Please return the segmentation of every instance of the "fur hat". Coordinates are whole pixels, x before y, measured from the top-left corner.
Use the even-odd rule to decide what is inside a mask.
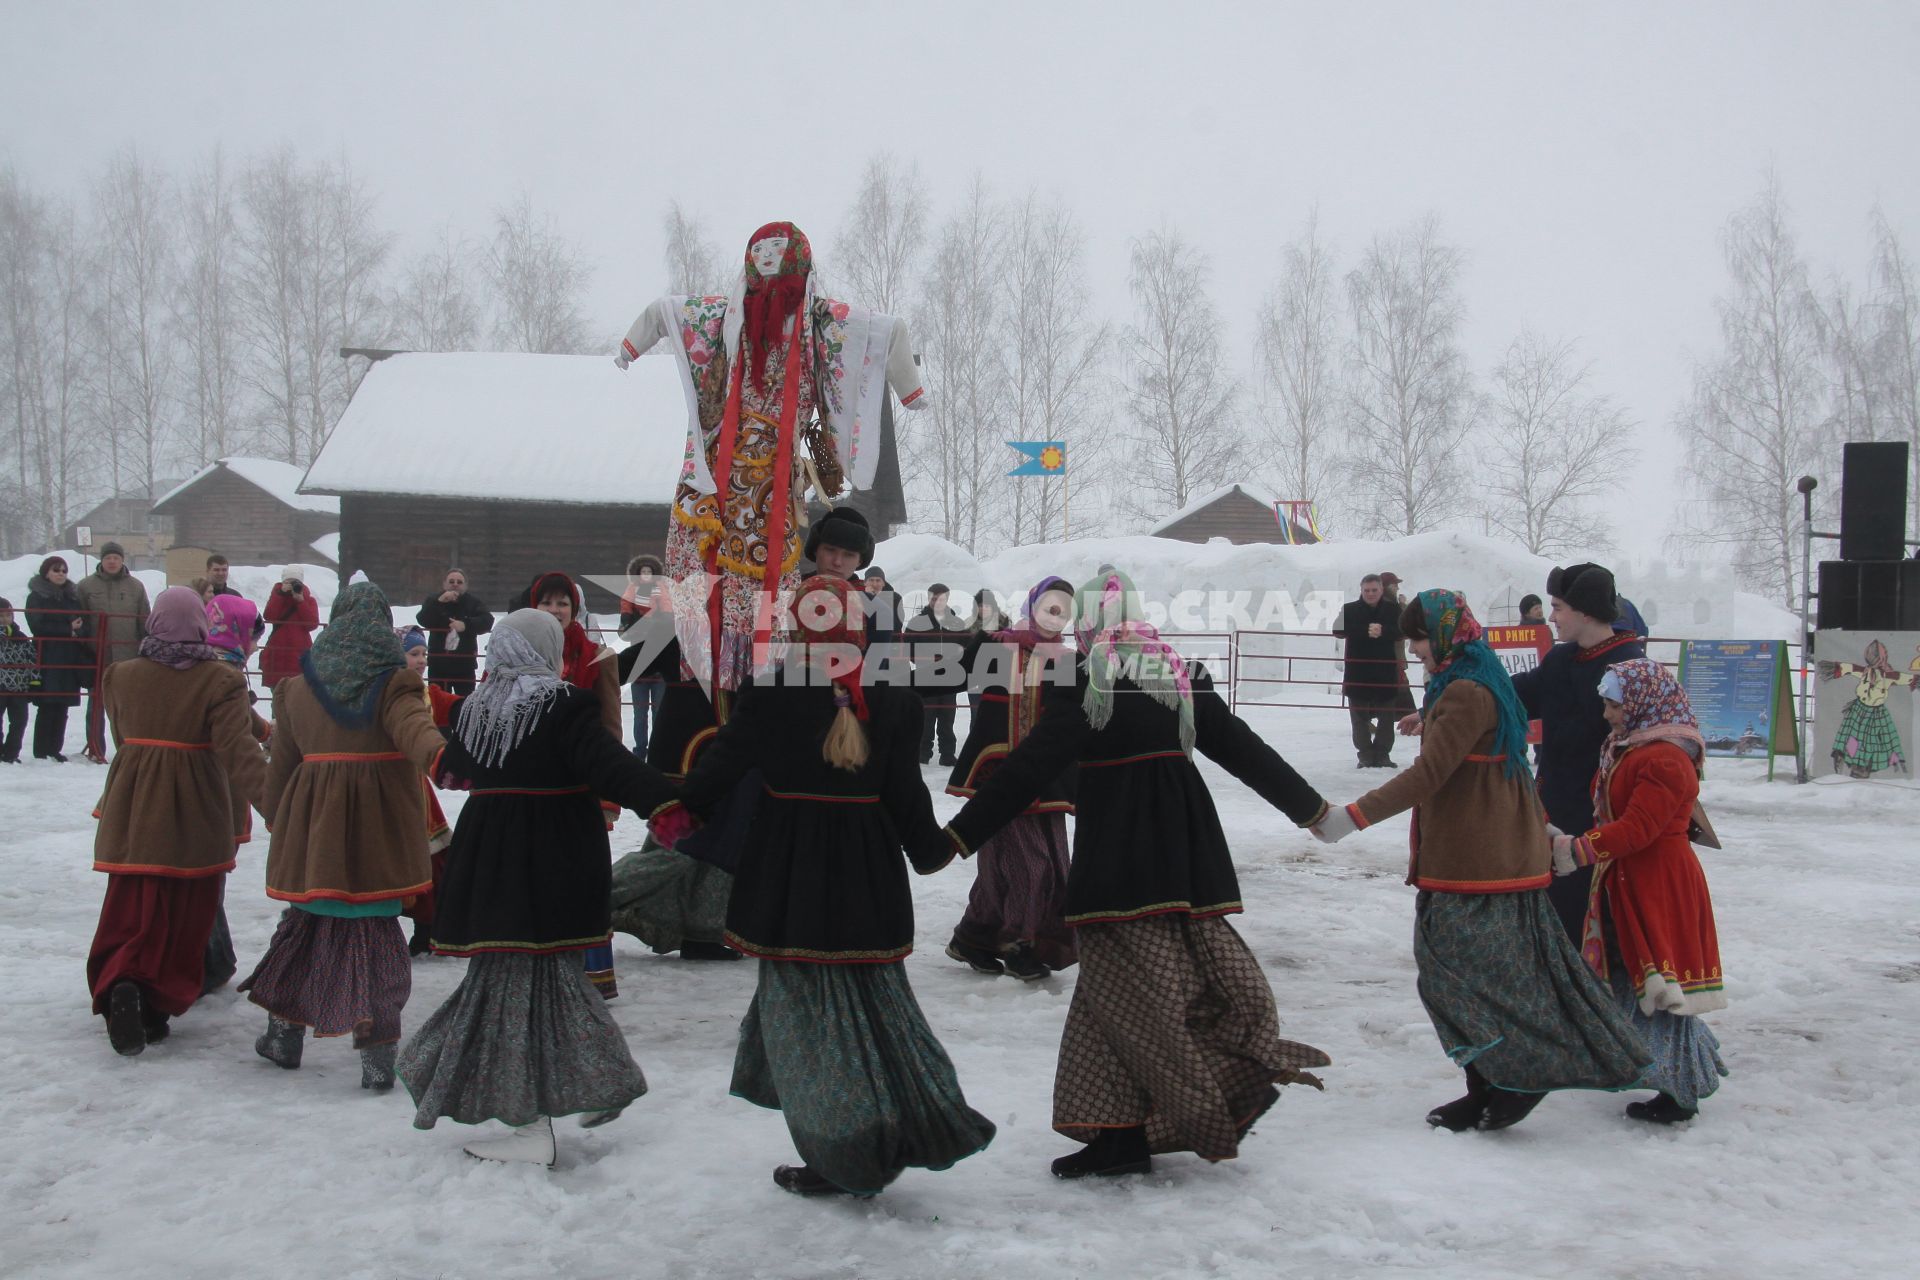
[[[871,562],[875,545],[867,517],[853,506],[842,505],[833,508],[812,527],[804,548],[806,558],[817,561],[817,551],[823,544],[854,552],[860,556],[859,569],[866,569]]]
[[[1572,608],[1600,622],[1611,623],[1619,617],[1615,581],[1610,571],[1597,564],[1583,563],[1551,570],[1547,585],[1548,594],[1563,601]]]

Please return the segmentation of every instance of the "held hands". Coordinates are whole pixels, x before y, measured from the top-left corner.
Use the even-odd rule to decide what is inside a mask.
[[[1569,875],[1579,868],[1573,853],[1573,838],[1549,828],[1552,853],[1552,873],[1557,877]]]
[[[1377,623],[1370,623],[1368,626],[1368,634],[1369,638],[1378,638],[1381,634],[1381,624]]]
[[[1311,833],[1322,843],[1334,844],[1346,836],[1353,834],[1358,828],[1345,805],[1330,806],[1326,815],[1319,824],[1310,828]]]
[[[1403,717],[1396,723],[1396,730],[1402,737],[1420,737],[1423,728],[1421,715],[1416,712]]]

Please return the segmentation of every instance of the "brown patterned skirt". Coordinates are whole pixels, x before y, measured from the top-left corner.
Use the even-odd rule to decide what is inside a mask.
[[[1226,919],[1167,915],[1124,922],[1081,926],[1077,931],[1081,969],[1061,1042],[1054,1094],[1054,1129],[1081,1142],[1091,1142],[1101,1130],[1146,1124],[1149,1147],[1155,1153],[1191,1151],[1211,1161],[1235,1157],[1241,1128],[1264,1108],[1271,1084],[1322,1084],[1303,1068],[1329,1066],[1331,1058],[1312,1046],[1282,1039],[1271,989],[1254,956]]]

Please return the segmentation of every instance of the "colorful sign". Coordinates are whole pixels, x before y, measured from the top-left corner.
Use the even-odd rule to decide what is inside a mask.
[[[1710,757],[1743,758],[1767,757],[1769,778],[1773,777],[1774,755],[1797,753],[1797,728],[1792,707],[1785,641],[1687,641],[1682,646],[1679,679],[1685,688]]]
[[[1510,676],[1537,668],[1552,646],[1551,631],[1545,624],[1521,624],[1485,627],[1485,640],[1501,661]],[[1542,726],[1539,720],[1529,721],[1527,742],[1537,744],[1542,740]]]
[[[1032,441],[1022,442],[1008,441],[1008,445],[1027,456],[1027,461],[1006,474],[1010,476],[1059,476],[1065,474],[1066,462],[1066,445],[1064,441]]]

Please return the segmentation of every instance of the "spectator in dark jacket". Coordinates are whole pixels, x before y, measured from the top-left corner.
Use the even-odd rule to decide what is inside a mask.
[[[431,682],[454,693],[463,695],[471,691],[475,681],[478,657],[478,638],[492,629],[493,617],[485,604],[468,592],[468,580],[463,571],[455,567],[446,574],[441,592],[426,599],[416,616],[417,622],[430,636],[429,677]]]
[[[1395,767],[1390,755],[1394,737],[1394,712],[1399,688],[1397,654],[1399,605],[1386,598],[1380,574],[1368,574],[1362,579],[1360,598],[1345,604],[1333,634],[1344,641],[1343,689],[1349,709],[1353,744],[1360,768]]]
[[[1519,603],[1520,619],[1521,624],[1545,624],[1543,601],[1540,596],[1533,594],[1524,595]]]
[[[212,596],[230,595],[241,596],[241,592],[229,585],[230,564],[227,557],[219,553],[210,554],[205,563],[206,578],[211,587]]]
[[[876,566],[867,569],[861,582],[866,595],[868,612],[866,622],[869,650],[876,644],[890,643],[899,639],[902,623],[902,607],[900,595],[891,588],[883,570]]]
[[[33,757],[65,763],[64,746],[68,715],[89,679],[93,665],[91,618],[83,609],[75,584],[70,581],[67,561],[55,555],[44,560],[37,575],[30,581],[25,620],[37,643],[41,684],[33,734]]]
[[[27,728],[30,701],[38,691],[40,682],[35,660],[35,643],[16,622],[12,602],[0,596],[0,718],[5,724],[4,739],[0,741],[0,763],[18,763]]]
[[[631,558],[626,569],[627,584],[622,594],[619,607],[619,635],[624,644],[631,646],[639,644],[639,626],[653,611],[655,590],[666,583],[663,563],[658,557],[643,554]],[[632,751],[644,760],[647,754],[651,715],[663,695],[665,680],[659,676],[643,674],[630,680],[632,707]],[[622,669],[623,680],[629,672]]]
[[[954,727],[959,690],[965,685],[966,671],[961,659],[968,624],[948,607],[949,588],[938,581],[929,587],[928,604],[905,625],[914,668],[914,688],[919,692],[925,713],[921,726],[921,763],[932,763],[937,731],[940,765],[951,767],[956,763],[957,744]]]

